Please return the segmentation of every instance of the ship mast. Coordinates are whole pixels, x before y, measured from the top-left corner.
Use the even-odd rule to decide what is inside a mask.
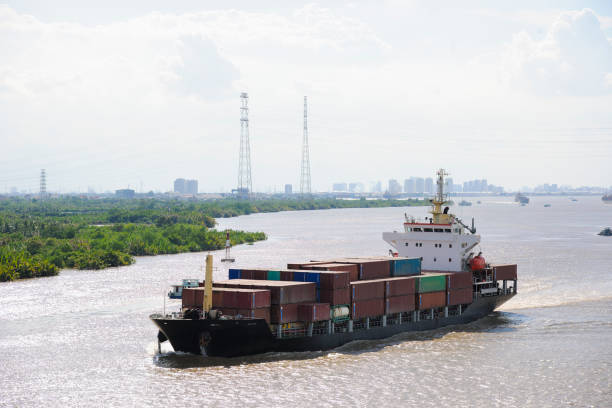
[[[433,216],[433,223],[440,224],[446,224],[451,222],[450,214],[445,214],[442,209],[442,207],[446,202],[446,194],[444,194],[444,177],[449,174],[443,169],[439,169],[437,173],[438,177],[437,184],[437,192],[435,197],[430,200],[432,204],[432,208],[430,212]]]

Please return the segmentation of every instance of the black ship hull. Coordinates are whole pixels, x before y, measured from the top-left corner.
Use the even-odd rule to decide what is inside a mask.
[[[161,332],[161,339],[167,338],[176,351],[222,357],[229,357],[255,354],[273,351],[316,351],[333,349],[354,340],[373,340],[386,338],[404,332],[430,330],[451,325],[465,324],[484,317],[515,295],[511,294],[481,297],[466,307],[461,314],[445,317],[378,326],[364,329],[327,334],[319,334],[311,336],[292,337],[278,339],[273,335],[267,322],[263,319],[220,320],[171,318],[153,314],[151,318]]]

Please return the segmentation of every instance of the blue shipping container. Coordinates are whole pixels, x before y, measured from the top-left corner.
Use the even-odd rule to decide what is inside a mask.
[[[235,269],[229,269],[229,279],[241,279],[241,270]]]
[[[400,259],[392,261],[392,276],[404,276],[421,275],[421,260],[418,258],[411,258],[409,259]]]
[[[305,282],[312,282],[316,283],[316,286],[318,290],[320,287],[320,273],[316,272],[306,272],[305,275]]]
[[[306,272],[300,272],[296,271],[294,272],[293,273],[293,281],[302,282],[306,282]]]

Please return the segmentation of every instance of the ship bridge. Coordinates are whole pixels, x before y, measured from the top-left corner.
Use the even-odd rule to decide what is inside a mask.
[[[419,257],[422,261],[423,270],[448,271],[461,271],[466,269],[466,265],[472,255],[471,251],[480,241],[480,236],[475,234],[475,227],[469,228],[453,215],[448,213],[449,207],[441,208],[447,203],[446,196],[443,191],[445,171],[441,169],[438,173],[438,191],[435,197],[431,199],[432,207],[430,212],[433,216],[420,219],[405,215],[404,232],[383,232],[383,239],[395,249],[399,256],[406,257]]]

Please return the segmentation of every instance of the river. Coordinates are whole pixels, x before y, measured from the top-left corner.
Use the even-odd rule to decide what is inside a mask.
[[[148,313],[178,309],[180,303],[163,299],[169,285],[189,277],[202,277],[203,252],[140,258],[131,266],[95,271],[63,270],[59,276],[0,284],[0,406],[20,407],[173,406],[189,407],[298,406],[408,406],[503,407],[612,406],[612,238],[597,236],[598,231],[612,224],[612,205],[604,205],[598,197],[578,197],[577,203],[566,197],[535,197],[523,208],[506,198],[474,198],[472,207],[453,207],[453,211],[469,223],[473,216],[482,239],[481,248],[487,261],[519,263],[519,294],[494,314],[471,324],[427,332],[403,334],[381,341],[353,342],[331,352],[276,353],[233,359],[213,359],[174,352],[166,342],[160,355],[156,353],[156,329],[148,318]],[[427,207],[351,209],[258,214],[219,220],[219,227],[267,232],[268,241],[232,248],[237,266],[281,267],[290,262],[332,257],[386,254],[389,247],[381,240],[381,232],[402,229],[404,211],[416,216],[425,215]],[[215,279],[226,279],[227,271],[219,261],[223,253],[215,252]]]

